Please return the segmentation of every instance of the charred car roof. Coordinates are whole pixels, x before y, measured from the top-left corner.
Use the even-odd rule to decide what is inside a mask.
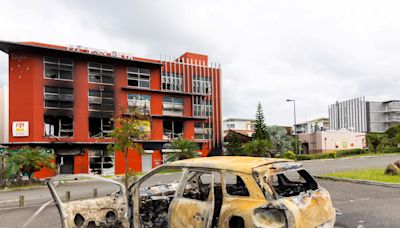
[[[170,167],[207,168],[212,169],[230,170],[231,171],[244,173],[251,174],[254,168],[275,163],[292,162],[291,160],[283,159],[272,158],[252,157],[228,156],[216,156],[214,157],[196,158],[177,161],[169,163],[163,166]]]

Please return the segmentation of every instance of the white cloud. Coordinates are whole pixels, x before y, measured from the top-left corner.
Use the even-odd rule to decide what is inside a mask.
[[[254,117],[257,101],[262,102],[267,122],[273,124],[292,124],[292,104],[284,102],[288,98],[296,98],[299,121],[327,115],[327,106],[334,101],[358,96],[389,97],[400,98],[397,92],[400,83],[397,79],[400,71],[400,23],[400,16],[397,11],[400,4],[396,1],[285,1],[233,1],[225,0],[213,1],[209,0],[197,1],[83,1],[42,1],[20,3],[13,1],[4,2],[0,11],[0,39],[18,41],[27,40],[60,44],[80,44],[86,46],[134,53],[139,56],[157,58],[161,55],[177,56],[186,51],[192,51],[208,54],[211,60],[222,64],[223,72],[223,105],[225,117]],[[3,54],[0,59],[0,73],[3,79],[7,73],[5,59]]]

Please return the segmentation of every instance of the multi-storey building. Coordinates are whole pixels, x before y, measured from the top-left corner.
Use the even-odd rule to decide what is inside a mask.
[[[334,130],[347,129],[353,132],[383,132],[392,126],[400,123],[400,101],[398,100],[377,101],[369,100],[364,97],[357,98],[340,102],[339,101],[334,104],[329,105],[329,116],[331,129]]]
[[[329,118],[325,118],[323,117],[321,118],[320,118],[304,122],[296,125],[295,127],[297,134],[308,133],[312,133],[321,131],[325,131],[329,129]]]
[[[193,53],[186,53],[174,60],[155,60],[140,58],[127,54],[69,45],[69,47],[27,42],[21,43],[1,41],[0,49],[9,55],[9,138],[5,144],[11,149],[17,149],[24,145],[45,147],[55,152],[58,173],[89,173],[116,174],[123,173],[125,169],[124,155],[119,152],[107,151],[106,147],[112,141],[107,134],[113,129],[112,116],[124,114],[121,107],[136,106],[141,112],[149,114],[151,120],[143,123],[143,130],[148,131],[148,139],[138,141],[146,153],[142,154],[129,149],[129,167],[139,172],[148,170],[162,163],[169,154],[175,151],[169,148],[171,140],[180,137],[197,142],[201,156],[205,156],[212,150],[221,148],[221,69],[216,63],[209,65],[207,56]],[[41,177],[55,174],[44,168],[35,175]]]
[[[255,121],[254,119],[234,118],[228,118],[224,120],[223,121],[223,128],[224,134],[227,134],[229,130],[240,132],[240,133],[251,137],[254,132],[255,128]]]

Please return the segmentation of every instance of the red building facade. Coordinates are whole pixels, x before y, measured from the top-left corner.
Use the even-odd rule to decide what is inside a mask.
[[[210,153],[220,153],[222,145],[221,130],[221,69],[215,64],[208,64],[208,56],[191,53],[187,53],[176,59],[155,60],[139,58],[126,54],[93,49],[76,46],[68,47],[36,43],[0,42],[0,49],[9,55],[9,142],[4,144],[13,149],[17,149],[24,145],[44,147],[53,151],[56,155],[57,173],[63,174],[72,173],[81,173],[116,174],[124,173],[125,167],[124,156],[119,152],[110,152],[105,148],[112,140],[106,134],[113,129],[111,118],[116,115],[122,115],[121,107],[137,106],[142,112],[150,114],[151,120],[142,127],[149,132],[149,138],[139,142],[146,153],[140,154],[133,150],[129,150],[129,167],[138,172],[144,172],[166,161],[168,154],[175,152],[168,148],[171,141],[179,136],[197,143],[201,156],[206,156]],[[35,174],[39,178],[57,174],[44,168]]]

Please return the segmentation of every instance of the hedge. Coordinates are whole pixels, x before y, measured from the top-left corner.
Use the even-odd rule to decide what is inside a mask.
[[[334,151],[327,153],[309,154],[297,155],[296,158],[298,160],[305,160],[324,159],[331,158],[344,157],[352,155],[357,155],[366,153],[366,150],[362,149],[349,149],[351,150],[346,150]]]

